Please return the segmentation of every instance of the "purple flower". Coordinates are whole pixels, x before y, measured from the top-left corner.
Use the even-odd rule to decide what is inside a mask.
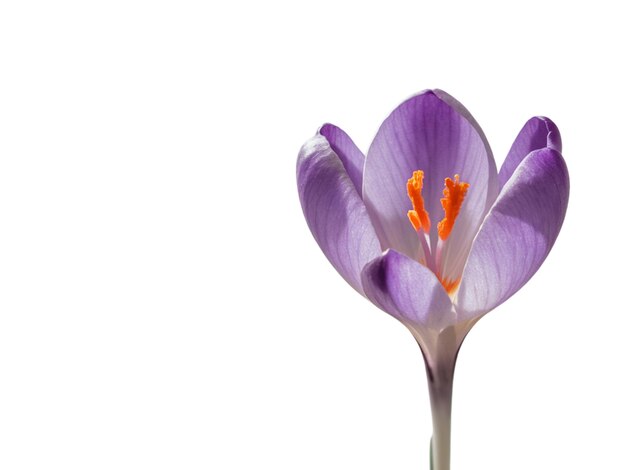
[[[561,141],[557,127],[548,118],[536,117],[528,121],[517,137],[501,169],[497,171],[491,150],[481,129],[466,109],[441,89],[418,94],[398,106],[382,124],[366,156],[355,145],[347,134],[334,125],[326,124],[301,149],[297,163],[297,180],[300,199],[306,220],[318,244],[335,268],[351,286],[377,306],[403,323],[418,341],[425,359],[429,381],[434,430],[432,446],[434,469],[449,469],[450,411],[454,366],[459,347],[470,328],[485,314],[506,300],[525,284],[544,261],[555,241],[565,216],[569,191],[568,171],[561,155]]]

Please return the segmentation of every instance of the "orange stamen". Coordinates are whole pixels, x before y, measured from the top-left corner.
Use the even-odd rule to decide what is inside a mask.
[[[421,169],[413,172],[413,176],[407,181],[407,192],[413,206],[413,210],[408,211],[407,215],[415,230],[418,231],[422,228],[425,232],[429,232],[430,228],[430,220],[429,215],[424,206],[424,201],[421,193],[422,193],[424,173]]]
[[[449,178],[445,178],[445,187],[443,191],[443,196],[441,203],[445,213],[445,217],[438,224],[438,229],[439,237],[443,242],[448,238],[453,228],[456,219],[460,211],[460,209],[469,187],[469,183],[464,182],[460,182],[460,177],[457,173],[453,180]]]
[[[462,278],[455,279],[443,278],[439,275],[437,276],[440,282],[448,294],[452,294],[458,287],[460,283],[461,279]]]

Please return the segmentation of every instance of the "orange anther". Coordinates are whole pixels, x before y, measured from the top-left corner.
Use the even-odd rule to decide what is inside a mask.
[[[428,233],[430,229],[430,220],[429,215],[424,206],[424,201],[421,193],[422,193],[424,173],[421,169],[413,172],[413,176],[407,181],[407,192],[413,206],[413,210],[408,211],[407,215],[415,230],[418,231],[421,229]]]
[[[443,191],[443,196],[441,203],[444,210],[445,216],[438,224],[438,228],[439,238],[443,241],[448,238],[453,228],[456,219],[460,211],[460,209],[469,187],[469,183],[464,182],[460,182],[460,177],[457,173],[453,180],[449,178],[445,178],[445,187]]]

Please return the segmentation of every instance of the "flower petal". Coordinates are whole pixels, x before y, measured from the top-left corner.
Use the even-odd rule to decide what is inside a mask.
[[[381,253],[380,245],[362,200],[340,159],[330,146],[328,141],[324,136],[317,134],[303,145],[297,160],[297,180],[300,199],[304,214],[310,229],[322,250],[334,267],[352,287],[363,294],[360,275],[363,266]]]
[[[336,126],[327,123],[323,125],[319,132],[322,135],[328,140],[332,149],[337,155],[343,164],[349,177],[352,181],[360,197],[362,197],[363,168],[365,157],[352,140],[343,130]]]
[[[431,329],[438,330],[455,323],[455,317],[452,311],[452,305],[449,297],[436,277],[431,271],[419,263],[398,252],[390,249],[381,256],[373,260],[365,266],[362,275],[363,288],[367,297],[377,306],[402,322],[407,323],[418,330],[424,330]]]
[[[465,268],[457,299],[457,311],[463,320],[478,317],[499,305],[521,288],[532,276],[544,261],[553,245],[561,227],[566,211],[569,193],[569,179],[566,165],[560,153],[555,150],[546,148],[532,152],[523,160],[504,187],[494,206],[487,216],[475,240]]]
[[[476,122],[462,105],[444,92],[437,90],[423,92],[409,99],[396,108],[383,123],[373,142],[366,159],[364,173],[363,197],[384,249],[393,248],[415,259],[420,259],[420,248],[417,236],[407,218],[407,211],[412,207],[406,192],[406,182],[415,170],[423,170],[425,175],[423,194],[426,208],[434,225],[443,218],[443,210],[440,203],[445,178],[460,174],[462,181],[470,182],[470,188],[452,233],[446,244],[449,252],[455,254],[456,260],[444,260],[450,269],[445,275],[460,276],[473,239],[486,212],[495,199],[499,190],[496,169],[491,151],[483,133]],[[436,246],[438,235],[434,226],[430,234],[431,246]]]
[[[516,138],[499,172],[498,177],[501,189],[504,186],[522,160],[532,151],[544,148],[551,148],[559,152],[562,151],[561,137],[557,126],[549,119],[545,117],[534,117],[528,120]]]

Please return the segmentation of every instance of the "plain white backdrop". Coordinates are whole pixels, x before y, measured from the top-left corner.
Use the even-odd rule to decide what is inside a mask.
[[[513,298],[481,320],[468,337],[459,356],[453,408],[452,468],[460,470],[626,468],[622,446],[626,418],[624,372],[626,318],[621,296],[626,258],[623,240],[626,101],[622,18],[614,2],[361,2],[266,2],[115,1],[5,2],[0,6],[0,469],[325,469],[394,470],[427,469],[431,427],[425,374],[418,347],[403,326],[356,294],[334,271],[311,237],[298,204],[294,164],[300,145],[326,121],[342,126],[365,151],[381,122],[399,102],[425,88],[443,88],[466,105],[487,134],[499,165],[524,122],[533,115],[547,115],[560,126],[571,179],[570,209],[555,248],[538,274]]]

